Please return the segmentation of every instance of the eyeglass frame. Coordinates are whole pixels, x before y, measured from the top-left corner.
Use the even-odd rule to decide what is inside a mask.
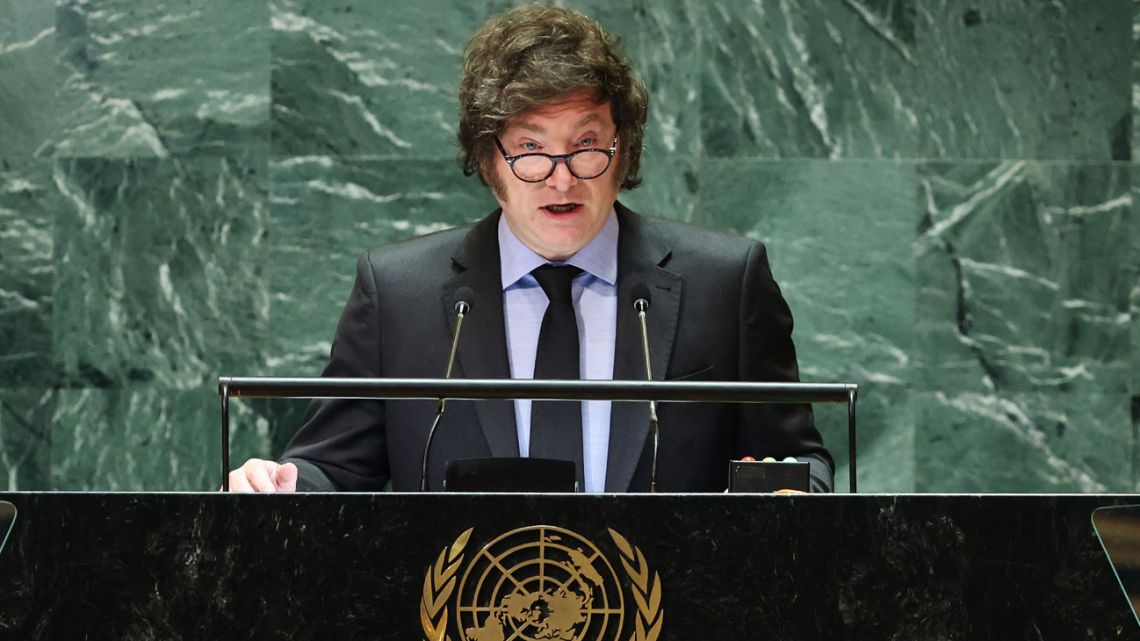
[[[580,180],[592,180],[600,177],[607,172],[616,154],[620,131],[615,133],[612,145],[609,149],[597,148],[590,148],[577,150],[568,154],[558,155],[553,155],[540,152],[531,152],[509,156],[497,135],[493,137],[497,146],[512,172],[520,181],[532,184],[543,182],[551,177],[556,169],[559,161],[564,163],[571,175]],[[576,174],[570,165],[570,161],[574,156],[586,152],[601,152],[607,154],[608,158],[605,168],[597,174],[588,178],[584,178]],[[534,180],[527,180],[519,176],[515,169],[514,164],[519,159],[532,156],[543,156],[551,161],[551,168],[548,174],[542,178]]]

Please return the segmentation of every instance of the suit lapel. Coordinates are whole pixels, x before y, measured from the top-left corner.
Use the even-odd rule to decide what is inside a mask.
[[[442,302],[452,335],[456,324],[454,309],[457,289],[467,286],[476,294],[466,317],[457,355],[459,377],[471,379],[509,379],[510,375],[503,315],[503,298],[497,232],[499,216],[497,212],[475,224],[452,259],[459,273],[442,286]],[[514,402],[499,400],[481,400],[473,403],[492,457],[517,457],[519,453]]]
[[[618,380],[644,380],[646,375],[641,344],[640,323],[632,306],[631,291],[633,284],[640,280],[646,283],[651,292],[651,306],[646,315],[654,381],[662,381],[668,368],[677,327],[682,293],[682,278],[661,266],[668,261],[670,250],[665,243],[649,235],[644,228],[641,218],[620,204],[615,204],[619,222],[618,310],[613,379]],[[606,492],[623,492],[628,490],[631,480],[646,444],[649,428],[648,405],[643,402],[616,402],[612,405],[606,485]]]

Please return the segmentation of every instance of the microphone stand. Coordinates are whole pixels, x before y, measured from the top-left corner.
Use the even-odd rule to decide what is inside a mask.
[[[437,428],[446,409],[447,397],[440,397],[437,413],[430,428],[424,449],[421,474],[421,491],[428,492],[428,466],[431,447]],[[457,313],[457,321],[449,356],[444,380],[451,378],[464,319],[466,314],[471,307],[465,300],[461,300],[454,305]]]
[[[652,381],[652,373],[647,330],[646,311],[650,305],[646,298],[640,298],[634,302],[634,306],[637,311],[640,324],[643,352],[646,367],[647,381]],[[649,419],[653,442],[653,451],[651,472],[650,493],[657,493],[656,483],[659,439],[659,427],[655,400],[650,399],[649,403],[650,419]]]

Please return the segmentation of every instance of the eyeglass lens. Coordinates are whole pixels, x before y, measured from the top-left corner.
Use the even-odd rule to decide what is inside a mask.
[[[611,158],[607,152],[598,150],[583,150],[573,154],[566,159],[570,172],[579,179],[589,179],[594,178],[604,173],[608,166]],[[516,176],[525,181],[534,182],[545,180],[553,173],[557,160],[544,155],[524,155],[515,160],[512,167]]]

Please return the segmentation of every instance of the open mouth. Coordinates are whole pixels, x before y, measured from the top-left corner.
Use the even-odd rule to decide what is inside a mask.
[[[565,214],[574,212],[578,210],[583,206],[579,203],[568,203],[564,204],[552,204],[544,206],[543,209],[552,214]]]

